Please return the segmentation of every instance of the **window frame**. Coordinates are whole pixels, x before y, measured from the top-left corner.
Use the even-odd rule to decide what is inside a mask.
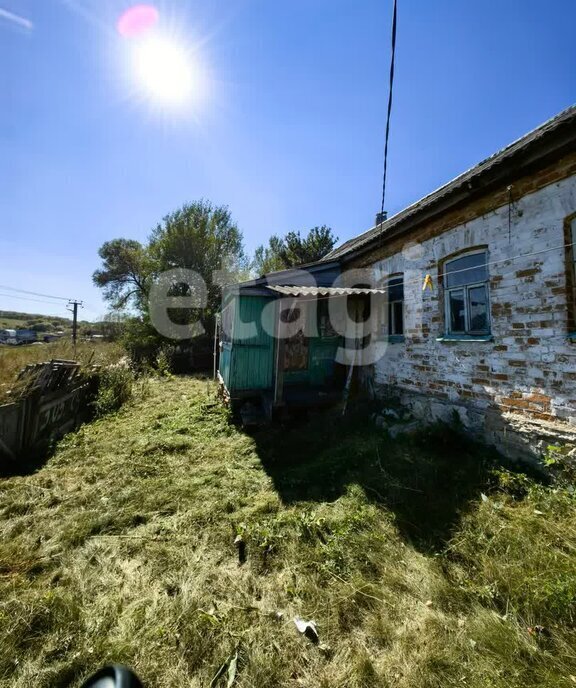
[[[568,339],[572,342],[576,342],[576,235],[576,213],[572,213],[566,217],[564,221],[565,255],[566,304],[567,308],[567,323]]]
[[[576,281],[576,214],[569,219],[569,245],[570,251],[569,255],[571,259],[571,275],[570,275],[572,282],[572,308],[576,310],[576,287],[575,289]]]
[[[386,327],[386,333],[388,337],[396,341],[402,341],[404,337],[405,325],[405,302],[404,279],[404,273],[396,273],[387,277],[386,284],[386,290],[385,311],[384,315]],[[389,295],[391,287],[402,287],[402,297],[399,299],[390,300]],[[401,332],[398,332],[398,324],[396,318],[396,311],[393,305],[401,303]]]
[[[490,277],[488,271],[488,251],[487,247],[467,250],[447,258],[443,262],[444,313],[445,317],[445,332],[447,336],[460,337],[485,337],[491,335],[491,312],[490,289]],[[485,262],[486,276],[485,280],[477,281],[448,287],[448,266],[456,261],[469,256],[482,254],[485,256]],[[479,287],[484,287],[486,299],[486,328],[482,330],[471,330],[471,323],[470,290]],[[460,291],[464,293],[464,331],[452,331],[451,321],[450,298],[451,294]]]

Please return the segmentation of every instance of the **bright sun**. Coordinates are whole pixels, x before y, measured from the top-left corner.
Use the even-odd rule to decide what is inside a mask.
[[[152,36],[148,35],[136,41],[133,47],[133,64],[137,81],[144,92],[152,99],[160,104],[173,105],[179,105],[185,103],[190,97],[194,88],[194,74],[192,66],[192,61],[184,48],[174,41],[160,36]]]

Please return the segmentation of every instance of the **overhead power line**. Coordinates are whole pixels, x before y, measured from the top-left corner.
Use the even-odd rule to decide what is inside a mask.
[[[50,295],[43,293],[25,290],[5,285],[0,285],[0,289],[2,289],[19,293],[35,296],[66,301],[70,300],[66,297]]]
[[[393,7],[392,32],[391,55],[389,81],[389,89],[386,124],[384,158],[381,210],[380,218],[382,223],[384,218],[387,170],[388,148],[391,115],[393,92],[395,61],[396,40],[397,26],[397,0],[394,0]]]
[[[487,268],[496,265],[513,261],[513,260],[532,257],[559,250],[564,250],[571,247],[576,246],[576,242],[570,242],[530,252],[518,254],[509,257],[491,261],[487,261],[472,268],[468,267],[450,271],[450,275],[469,272],[474,269],[483,267]],[[497,274],[502,277],[509,277],[515,275],[517,268]],[[415,284],[422,283],[422,277],[404,281],[404,284]]]
[[[480,268],[484,268],[510,262],[517,259],[523,259],[541,255],[555,251],[564,250],[572,247],[576,247],[576,242],[570,242],[538,250],[515,255],[497,260],[487,261],[473,267],[468,267],[450,271],[451,275],[462,273],[468,273],[472,270]],[[418,277],[406,280],[404,278],[402,283],[404,286],[411,285],[422,285],[423,281],[423,277],[421,273]],[[497,276],[502,278],[514,276],[519,268],[514,268],[505,272],[498,272]],[[324,296],[307,299],[300,297],[302,301],[308,300],[312,301],[317,298],[323,300],[333,298],[332,296]],[[415,272],[423,273],[422,267],[417,267]],[[377,288],[387,291],[388,287],[382,286]]]
[[[53,301],[48,301],[40,299],[33,298],[11,294],[0,293],[0,297],[4,297],[12,299],[24,300],[27,301],[47,304],[51,305],[55,307],[60,307],[60,304]]]

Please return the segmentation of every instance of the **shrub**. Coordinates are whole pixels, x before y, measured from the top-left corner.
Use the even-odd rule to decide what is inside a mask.
[[[121,361],[117,364],[103,369],[100,373],[98,391],[94,404],[96,416],[100,417],[117,410],[127,401],[131,398],[133,389],[134,378],[134,374],[128,363]]]
[[[147,319],[133,318],[125,323],[121,342],[138,372],[155,370],[161,375],[188,373],[194,370],[211,368],[212,363],[212,338],[208,335],[204,335],[191,340],[175,341],[167,339],[158,333]]]
[[[130,359],[137,369],[146,369],[154,366],[162,343],[162,339],[149,322],[137,318],[133,318],[126,322],[123,334],[121,338],[121,343],[129,355]]]

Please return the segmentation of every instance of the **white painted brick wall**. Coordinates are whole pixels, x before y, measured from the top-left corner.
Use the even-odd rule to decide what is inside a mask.
[[[510,231],[508,224],[508,205],[454,228],[421,244],[419,249],[407,250],[371,265],[377,279],[400,271],[405,275],[405,343],[388,345],[384,355],[375,366],[376,385],[392,385],[405,392],[440,398],[473,409],[502,408],[508,398],[519,393],[526,398],[535,394],[551,398],[547,407],[543,401],[541,421],[550,416],[576,423],[576,345],[567,340],[567,307],[564,294],[552,294],[552,287],[565,287],[566,273],[564,242],[564,222],[566,217],[576,212],[576,177],[570,177],[525,196],[514,204]],[[488,247],[489,272],[490,278],[497,278],[490,290],[492,342],[440,342],[435,339],[443,334],[443,298],[438,285],[438,262],[459,251],[480,246]],[[422,291],[423,280],[426,273],[432,274],[434,292]],[[517,277],[517,271],[539,269],[535,276]],[[526,413],[538,419],[533,406]],[[518,413],[524,413],[519,404]]]

